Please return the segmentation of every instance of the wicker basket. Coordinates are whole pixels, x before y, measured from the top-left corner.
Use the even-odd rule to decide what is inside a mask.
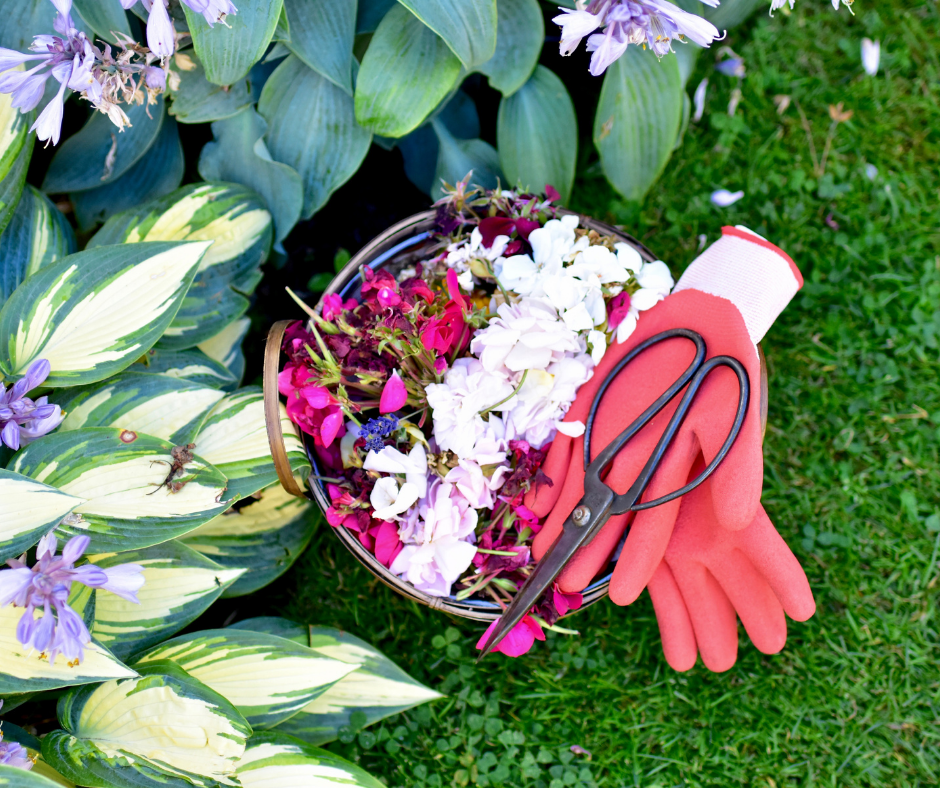
[[[358,252],[328,286],[323,295],[337,293],[344,298],[358,297],[360,284],[359,270],[364,264],[374,268],[388,268],[394,273],[421,260],[435,222],[435,211],[429,210],[406,219],[383,232]],[[273,459],[282,486],[291,494],[312,499],[325,511],[331,504],[324,482],[312,478],[322,475],[312,441],[306,434],[298,431],[313,469],[306,493],[297,483],[291,472],[286,452],[279,414],[277,378],[280,367],[281,345],[286,328],[295,321],[285,320],[274,324],[269,332],[265,352],[263,377],[266,426]],[[381,581],[402,595],[427,606],[464,618],[488,622],[500,617],[501,609],[494,601],[472,598],[459,601],[452,596],[445,598],[430,596],[394,575],[383,565],[344,526],[332,529],[351,553]],[[579,215],[580,224],[605,236],[614,236],[635,248],[644,260],[650,262],[657,259],[642,243],[610,225]],[[583,609],[607,595],[610,574],[594,581],[583,593]],[[761,352],[761,422],[766,424],[767,392],[766,366]],[[563,210],[566,215],[574,212]]]

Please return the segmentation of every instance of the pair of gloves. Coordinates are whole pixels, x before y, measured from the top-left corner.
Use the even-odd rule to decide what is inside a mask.
[[[706,341],[708,356],[731,355],[745,364],[751,383],[747,413],[736,443],[709,479],[683,498],[637,513],[612,517],[598,535],[573,557],[557,581],[562,592],[580,591],[605,567],[629,525],[629,530],[611,578],[609,596],[617,605],[631,604],[646,587],[653,601],[667,661],[675,670],[689,670],[700,653],[705,666],[714,671],[728,670],[737,659],[737,616],[759,651],[776,654],[786,641],[786,615],[801,622],[814,614],[815,602],[803,570],[759,504],[763,478],[762,429],[760,417],[760,363],[756,345],[803,283],[799,270],[783,251],[745,228],[724,227],[722,238],[703,252],[687,269],[671,294],[644,315],[628,341],[611,346],[590,381],[582,387],[565,420],[585,421],[597,390],[617,361],[640,342],[664,330],[680,327],[696,330]],[[720,366],[709,375],[641,500],[645,502],[669,493],[697,476],[719,450],[731,427],[740,391],[733,371]],[[691,362],[695,350],[689,341],[673,338],[643,352],[610,384],[597,410],[591,440],[592,455],[596,455],[675,381]],[[534,558],[540,559],[562,531],[563,523],[583,495],[583,439],[557,434],[542,469],[554,482],[529,491],[525,505],[546,522],[532,545]],[[616,493],[624,493],[637,477],[678,404],[678,396],[618,453],[605,481]]]

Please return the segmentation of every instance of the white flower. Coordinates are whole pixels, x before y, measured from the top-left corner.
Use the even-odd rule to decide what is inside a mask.
[[[710,199],[713,204],[719,207],[729,207],[745,196],[743,191],[731,192],[726,189],[718,189],[711,194]]]
[[[384,520],[397,520],[401,514],[409,509],[420,498],[418,488],[413,484],[406,482],[399,487],[397,480],[393,477],[383,477],[377,481],[370,496],[370,502],[374,510],[372,516],[377,519]]]
[[[464,239],[448,246],[448,253],[445,261],[449,267],[453,268],[459,272],[469,272],[470,262],[474,259],[483,259],[495,264],[502,256],[510,240],[507,235],[500,235],[495,238],[490,248],[484,247],[482,235],[478,227],[474,227],[469,239]]]
[[[703,116],[705,107],[705,101],[708,85],[708,78],[703,78],[696,88],[693,98],[694,110],[692,118],[693,122],[697,122],[701,120]]]
[[[583,345],[576,332],[571,330],[559,317],[554,307],[543,299],[523,298],[515,304],[504,303],[498,308],[497,317],[493,318],[485,329],[478,331],[471,342],[471,351],[480,358],[485,370],[502,375],[524,370],[545,369],[554,361],[564,357],[565,353],[583,351]]]
[[[412,584],[416,588],[433,596],[449,596],[452,585],[470,565],[476,552],[474,544],[477,513],[452,484],[437,481],[432,484],[428,494],[407,516],[398,531],[404,546],[391,565],[390,570]]]
[[[478,359],[467,357],[457,359],[440,384],[431,384],[426,387],[427,400],[432,409],[433,435],[441,449],[452,451],[460,458],[471,458],[477,441],[486,433],[487,425],[480,413],[512,395],[513,386],[506,377],[488,372]],[[511,406],[512,398],[503,406],[497,406],[497,411]]]
[[[418,442],[407,455],[388,445],[379,452],[370,451],[365,460],[362,467],[367,470],[384,473],[405,475],[407,483],[414,485],[418,492],[418,497],[423,498],[427,492],[427,477],[428,473],[427,456],[423,445]]]
[[[880,41],[873,41],[867,37],[862,39],[861,48],[861,56],[863,67],[866,73],[871,76],[875,76],[878,72],[880,60]]]
[[[630,307],[627,315],[616,328],[616,341],[621,344],[632,334],[636,327],[640,312],[651,308],[668,295],[674,285],[674,281],[665,263],[661,261],[656,261],[649,263],[643,263],[634,271],[634,275],[641,288],[630,296]]]
[[[450,471],[444,480],[454,485],[473,508],[492,508],[496,500],[496,493],[502,486],[511,469],[506,462],[507,458],[508,442],[504,423],[501,418],[491,415],[484,432],[477,440],[470,455],[459,460],[458,466]]]
[[[603,23],[603,15],[607,12],[605,7],[601,13],[596,15],[583,10],[561,8],[562,14],[551,20],[562,28],[559,50],[562,56],[568,56],[577,48],[583,37],[597,29]]]
[[[497,262],[493,268],[502,286],[524,296],[543,295],[541,287],[546,278],[561,274],[564,257],[568,255],[575,243],[574,231],[578,225],[578,217],[573,215],[566,215],[560,219],[549,220],[545,225],[532,231],[528,239],[533,251],[533,255],[516,255]]]

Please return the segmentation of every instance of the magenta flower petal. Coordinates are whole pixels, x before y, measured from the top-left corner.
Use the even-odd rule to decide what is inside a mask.
[[[320,437],[325,447],[329,447],[340,431],[343,427],[343,417],[341,412],[335,412],[325,417],[322,422],[320,428]]]
[[[381,414],[385,414],[394,412],[400,409],[406,404],[408,397],[408,393],[404,383],[396,370],[388,379],[384,387],[381,395],[379,409]]]
[[[530,616],[526,615],[500,642],[493,650],[502,653],[510,657],[518,657],[530,650],[536,639],[544,641],[545,636],[539,624]],[[498,620],[492,623],[478,642],[476,648],[482,650],[490,634],[498,625]]]

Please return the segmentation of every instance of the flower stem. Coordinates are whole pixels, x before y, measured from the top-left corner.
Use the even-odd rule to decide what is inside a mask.
[[[527,376],[528,370],[525,370],[521,379],[518,385],[511,394],[493,405],[479,412],[479,415],[483,416],[508,401],[518,393],[525,381]]]

